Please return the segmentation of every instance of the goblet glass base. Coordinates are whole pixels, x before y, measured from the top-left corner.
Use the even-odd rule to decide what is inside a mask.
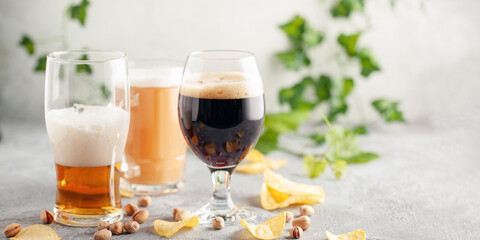
[[[70,213],[54,208],[54,218],[56,222],[64,225],[78,227],[92,227],[97,226],[99,222],[106,221],[110,223],[119,221],[123,219],[123,213],[120,208],[118,212],[100,215],[92,215],[78,214]]]
[[[131,183],[126,180],[122,178],[121,183],[121,188],[123,188],[131,192],[136,195],[160,195],[173,193],[177,192],[183,188],[185,184],[183,180],[180,181],[175,183],[160,185],[147,185],[141,184]]]
[[[209,203],[193,213],[199,218],[200,225],[206,226],[210,226],[212,224],[212,220],[216,217],[221,217],[225,220],[225,225],[233,225],[238,224],[241,218],[248,221],[256,218],[256,213],[253,209],[246,207],[240,207],[236,206],[232,209],[224,210],[225,209],[220,210],[215,208]]]

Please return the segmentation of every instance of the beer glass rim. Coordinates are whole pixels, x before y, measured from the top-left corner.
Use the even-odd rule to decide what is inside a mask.
[[[114,50],[97,50],[84,49],[80,50],[76,50],[54,51],[47,55],[47,60],[52,61],[64,63],[84,64],[95,63],[103,63],[117,60],[126,59],[127,55],[123,52]],[[74,57],[80,54],[93,54],[92,53],[105,55],[101,57],[94,57],[86,60],[82,60]]]
[[[236,61],[241,60],[246,58],[255,57],[254,53],[248,51],[238,50],[205,50],[201,51],[196,51],[192,52],[189,54],[189,58],[191,58],[208,61]]]

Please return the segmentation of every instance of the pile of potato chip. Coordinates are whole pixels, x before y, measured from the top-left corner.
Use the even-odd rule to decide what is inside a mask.
[[[266,157],[262,153],[255,149],[253,149],[246,157],[247,162],[244,163],[237,167],[237,172],[245,173],[250,174],[255,174],[260,173],[268,169],[275,170],[282,168],[287,163],[287,159],[280,159],[278,160]]]
[[[313,185],[308,185],[294,182],[287,179],[282,176],[267,169],[264,172],[264,182],[262,185],[261,194],[260,198],[262,207],[267,210],[272,210],[286,207],[293,204],[308,204],[321,203],[324,201],[325,197],[324,191],[322,187]]]

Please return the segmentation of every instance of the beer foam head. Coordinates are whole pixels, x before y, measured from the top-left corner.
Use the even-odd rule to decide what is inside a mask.
[[[153,68],[143,67],[133,67],[129,69],[129,75],[130,85],[133,87],[169,87],[176,86],[180,85],[183,69],[183,66],[170,65],[172,66],[164,66]]]
[[[191,97],[209,99],[237,99],[255,97],[263,94],[263,85],[260,77],[243,73],[201,73],[199,74],[193,74],[185,79],[180,91],[182,95]]]
[[[129,113],[122,109],[117,107],[93,106],[89,106],[76,104],[74,107],[50,110],[46,115],[47,132],[56,164],[74,167],[92,167],[107,166],[121,161],[123,151],[128,133],[129,119]]]

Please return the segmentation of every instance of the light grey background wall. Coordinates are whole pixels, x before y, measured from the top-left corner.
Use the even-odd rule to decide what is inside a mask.
[[[364,118],[370,120],[378,118],[368,105],[371,99],[383,96],[402,101],[401,107],[410,121],[428,121],[439,118],[449,119],[478,117],[480,106],[480,0],[398,0],[393,10],[388,0],[367,0],[366,17],[356,13],[348,23],[341,20],[332,21],[327,10],[333,1],[329,0],[235,0],[141,0],[137,1],[121,0],[91,0],[85,29],[76,22],[70,21],[63,27],[61,20],[64,9],[73,1],[53,0],[0,0],[0,121],[43,121],[43,75],[31,72],[36,60],[28,57],[24,50],[18,47],[18,42],[24,32],[38,39],[59,35],[63,28],[67,30],[68,48],[112,49],[124,51],[132,58],[167,58],[185,60],[188,53],[195,50],[216,49],[241,49],[256,52],[266,88],[267,110],[275,111],[281,108],[277,103],[277,92],[279,88],[291,85],[305,74],[326,72],[339,77],[341,72],[332,61],[334,55],[342,50],[336,47],[335,40],[338,32],[343,31],[353,32],[366,26],[372,26],[362,37],[360,44],[371,48],[382,67],[382,72],[374,74],[367,80],[357,82],[350,119]],[[274,53],[288,48],[288,40],[276,26],[289,20],[296,14],[304,15],[312,25],[325,30],[327,37],[326,43],[316,50],[312,69],[295,73],[286,70],[274,59]],[[37,50],[41,53],[63,49],[60,44],[52,43],[39,46]],[[349,72],[356,77],[358,70],[354,66]]]

